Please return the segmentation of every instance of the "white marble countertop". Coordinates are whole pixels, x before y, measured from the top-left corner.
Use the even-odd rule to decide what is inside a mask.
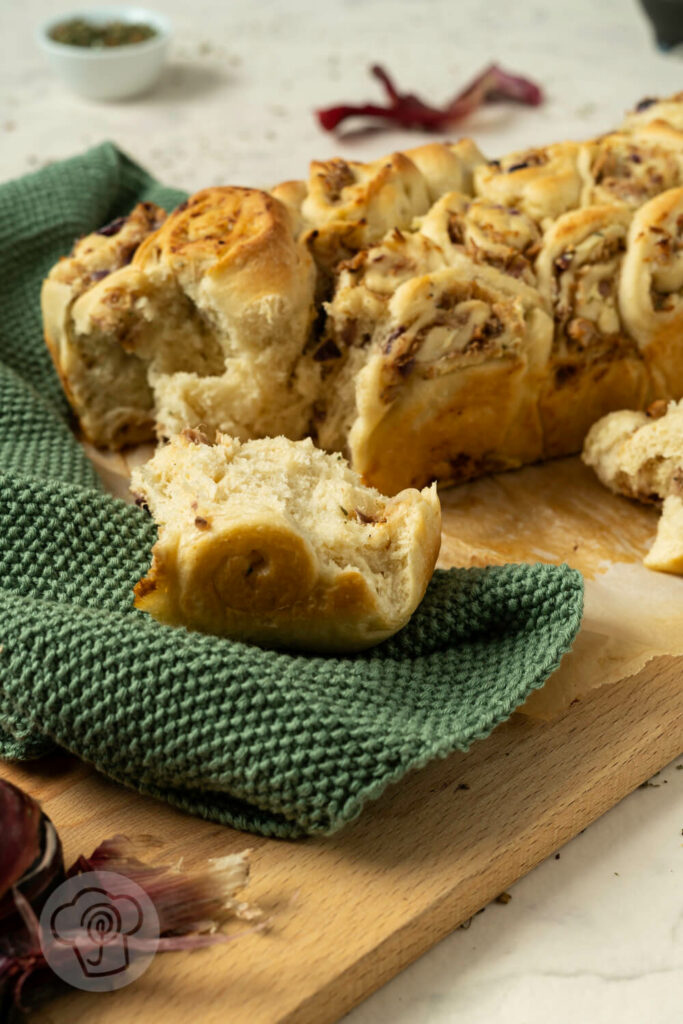
[[[464,128],[488,155],[563,137],[582,137],[616,126],[624,110],[643,96],[683,90],[683,60],[680,54],[659,55],[635,0],[536,0],[327,0],[257,0],[244,4],[205,0],[159,0],[151,5],[170,15],[176,32],[171,57],[159,86],[148,96],[124,103],[94,104],[70,95],[47,66],[32,37],[40,21],[70,8],[64,0],[2,0],[0,7],[0,181],[111,138],[165,182],[189,189],[220,183],[262,185],[304,174],[308,159],[336,154],[363,160],[428,139],[418,133],[387,131],[338,139],[321,132],[311,109],[338,102],[379,99],[379,88],[366,71],[371,63],[384,62],[402,89],[418,91],[433,101],[445,100],[492,59],[535,78],[547,92],[547,104],[537,109],[498,105],[474,116]],[[448,1022],[524,1024],[678,1024],[683,1018],[683,906],[681,761],[641,788],[515,886],[508,905],[490,905],[465,931],[460,929],[349,1015],[351,1024],[444,1024]]]

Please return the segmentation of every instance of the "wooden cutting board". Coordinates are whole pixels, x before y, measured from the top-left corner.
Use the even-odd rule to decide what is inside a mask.
[[[245,895],[273,918],[267,933],[246,933],[227,946],[195,953],[160,955],[137,983],[107,996],[71,993],[32,1018],[41,1024],[69,1020],[74,1024],[149,1024],[162,1020],[167,1024],[256,1024],[333,1022],[594,820],[683,750],[683,655],[660,654],[611,684],[595,688],[547,722],[519,713],[466,754],[455,753],[393,786],[353,824],[334,837],[291,842],[262,839],[200,821],[116,785],[68,755],[58,755],[24,766],[0,765],[0,773],[38,797],[62,834],[67,860],[90,850],[104,837],[121,831],[134,839],[153,837],[156,858],[174,863],[181,855],[188,864],[251,847],[253,878]],[[567,561],[596,579],[613,564],[637,565],[653,535],[657,513],[609,495],[574,458],[481,481],[444,494],[443,564],[475,564],[512,559]],[[595,672],[590,644],[576,644],[572,678]]]

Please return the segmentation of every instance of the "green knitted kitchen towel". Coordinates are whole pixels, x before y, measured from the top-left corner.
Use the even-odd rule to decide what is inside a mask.
[[[182,194],[162,189],[110,144],[0,187],[0,757],[28,759],[61,745],[116,779],[198,815],[271,836],[290,837],[313,832],[333,832],[358,814],[366,802],[410,770],[484,737],[550,675],[576,635],[582,612],[582,579],[566,566],[514,566],[437,572],[419,609],[402,633],[368,653],[346,657],[311,657],[279,653],[161,625],[132,607],[132,586],[147,568],[156,530],[147,514],[106,494],[70,430],[68,409],[42,341],[38,300],[41,278],[77,237],[123,213],[141,198],[171,207]]]

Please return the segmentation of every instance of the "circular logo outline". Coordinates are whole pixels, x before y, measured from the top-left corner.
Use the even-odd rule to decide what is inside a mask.
[[[135,981],[146,971],[157,952],[160,929],[158,915],[153,902],[144,890],[132,880],[116,872],[103,870],[82,873],[67,879],[51,893],[40,914],[41,949],[49,966],[55,974],[72,987],[91,992],[104,992],[121,988]]]

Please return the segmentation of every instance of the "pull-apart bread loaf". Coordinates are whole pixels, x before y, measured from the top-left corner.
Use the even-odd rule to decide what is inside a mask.
[[[578,451],[591,424],[608,412],[683,397],[683,103],[679,95],[633,112],[618,131],[584,142],[558,143],[487,161],[472,142],[432,143],[367,164],[339,159],[312,162],[308,180],[285,182],[267,193],[244,189],[210,189],[192,198],[158,227],[161,212],[139,207],[120,227],[80,240],[72,255],[55,266],[43,289],[47,341],[86,436],[113,447],[150,435],[167,436],[186,426],[231,433],[243,440],[280,433],[294,440],[309,435],[326,449],[343,452],[365,481],[389,493],[437,480],[449,484],[493,470]]]
[[[160,527],[150,573],[136,585],[136,605],[163,622],[271,646],[337,652],[363,649],[392,635],[406,623],[421,600],[433,571],[440,544],[441,516],[435,485],[423,491],[407,490],[390,499],[364,485],[339,454],[323,453],[309,439],[295,443],[282,437],[244,443],[220,433],[213,444],[198,431],[186,431],[158,449],[151,461],[133,473],[132,487],[138,502],[147,506]]]
[[[646,412],[627,410],[611,413],[595,424],[587,434],[583,454],[583,461],[593,468],[603,484],[615,492],[643,502],[661,505],[662,511],[655,542],[643,561],[650,568],[673,573],[683,573],[683,402],[676,403],[657,400]]]

